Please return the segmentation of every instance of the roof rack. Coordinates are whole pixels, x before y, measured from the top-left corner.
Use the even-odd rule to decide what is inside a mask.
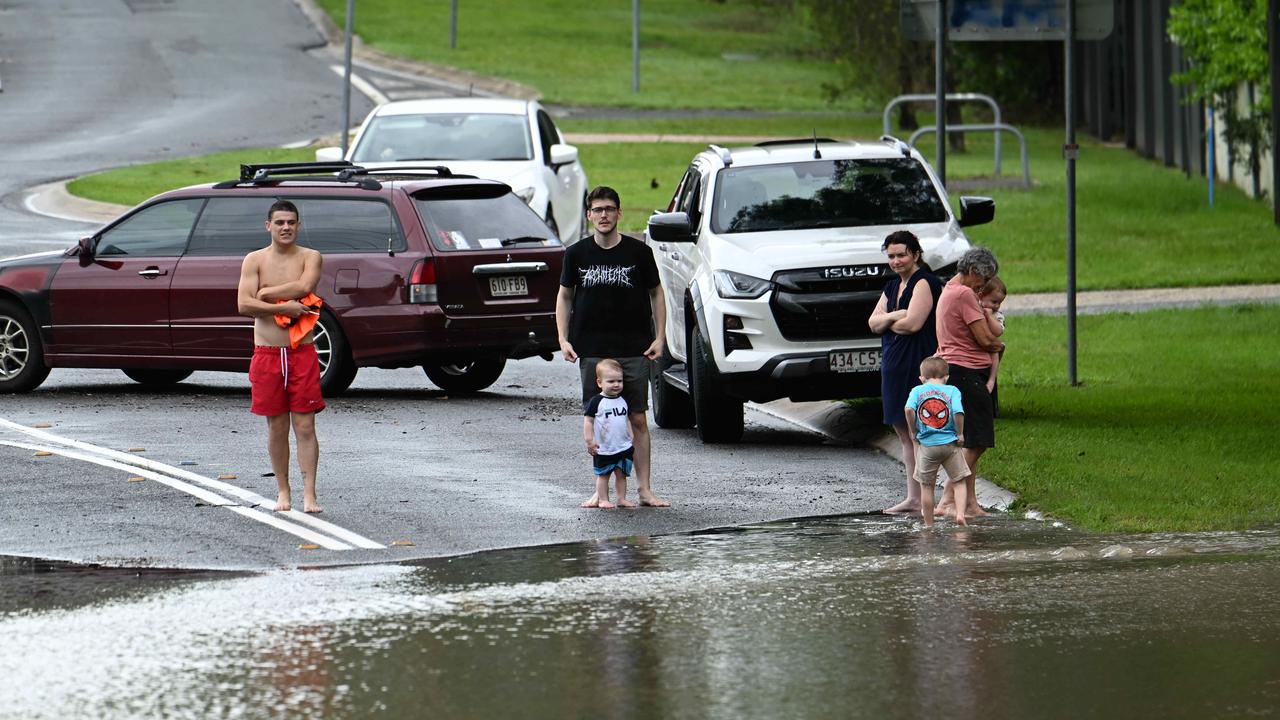
[[[768,147],[781,145],[798,144],[802,143],[806,144],[821,143],[837,143],[841,141],[830,138],[822,137],[816,138],[778,139],[762,141],[754,144],[754,147]]]
[[[904,157],[910,156],[911,148],[907,143],[891,135],[885,134],[880,137],[880,141],[887,143],[902,153]]]
[[[456,175],[446,166],[440,165],[396,165],[398,166],[369,168],[358,166],[340,172],[339,176],[366,175],[411,175],[423,172],[434,172],[437,177],[468,177]]]
[[[334,173],[357,166],[348,161],[331,161],[327,162],[300,162],[249,164],[240,164],[240,181],[247,181],[264,180],[271,176],[290,175],[298,175],[310,173]]]
[[[332,161],[330,162],[304,162],[249,164],[240,164],[240,177],[236,180],[223,181],[213,186],[218,189],[225,189],[248,183],[254,184],[278,182],[285,179],[313,182],[353,183],[363,189],[372,190],[381,189],[382,185],[370,177],[354,178],[364,173],[364,168],[347,161]],[[317,175],[311,173],[337,173]]]

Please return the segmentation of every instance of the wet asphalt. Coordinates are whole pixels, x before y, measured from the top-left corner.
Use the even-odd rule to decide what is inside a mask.
[[[301,538],[137,473],[64,456],[11,429],[0,430],[0,441],[35,442],[33,447],[0,446],[7,477],[0,506],[0,553],[117,566],[224,569],[253,569],[383,562],[588,539],[681,532],[784,518],[871,512],[894,502],[904,482],[900,463],[878,451],[809,431],[767,413],[751,410],[742,444],[705,447],[691,430],[654,429],[654,489],[674,506],[603,511],[577,507],[592,490],[589,459],[580,443],[581,412],[576,395],[576,370],[565,362],[534,359],[512,363],[493,389],[472,397],[451,397],[431,387],[420,370],[363,370],[349,394],[333,400],[316,422],[321,444],[320,496],[326,520],[385,547],[325,550]],[[266,453],[263,421],[248,413],[248,379],[236,374],[202,373],[166,392],[146,391],[114,371],[57,370],[39,390],[6,403],[2,417],[27,427],[165,465],[273,499],[275,486]],[[250,509],[253,504],[219,491],[235,507]],[[34,447],[46,447],[56,454],[40,455]]]

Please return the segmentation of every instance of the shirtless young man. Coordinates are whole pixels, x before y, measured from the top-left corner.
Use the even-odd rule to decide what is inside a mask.
[[[254,318],[255,351],[250,368],[253,413],[267,417],[269,455],[278,486],[278,499],[274,510],[282,512],[291,510],[289,429],[292,425],[304,479],[304,512],[321,513],[316,494],[316,477],[319,450],[314,425],[315,414],[325,407],[320,391],[318,361],[310,332],[291,350],[288,331],[275,322],[274,315],[296,318],[313,311],[296,300],[314,291],[321,275],[322,257],[316,250],[298,246],[296,240],[301,221],[296,205],[282,199],[271,206],[266,223],[271,239],[270,246],[250,253],[244,258],[238,289],[238,312]]]

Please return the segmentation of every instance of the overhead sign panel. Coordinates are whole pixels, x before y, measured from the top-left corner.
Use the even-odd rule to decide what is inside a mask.
[[[946,15],[949,41],[1065,41],[1067,0],[946,0]],[[1075,0],[1075,40],[1099,40],[1111,35],[1114,23],[1114,0]],[[901,0],[902,31],[906,39],[931,42],[936,39],[938,0]]]

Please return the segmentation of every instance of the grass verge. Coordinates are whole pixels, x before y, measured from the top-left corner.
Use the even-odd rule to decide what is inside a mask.
[[[817,46],[799,10],[771,10],[763,4],[672,0],[644,0],[640,23],[640,92],[632,92],[631,2],[584,3],[573,0],[544,0],[519,4],[504,0],[470,0],[459,4],[457,48],[449,48],[450,2],[411,0],[361,0],[356,10],[355,30],[366,43],[391,54],[514,80],[537,88],[547,102],[576,105],[658,108],[756,108],[774,110],[816,110],[832,108],[821,87],[839,80],[835,64],[814,58],[808,49]],[[320,0],[320,4],[341,28],[345,22],[346,0]],[[844,109],[863,108],[862,101],[846,99],[834,106]]]
[[[244,163],[311,161],[315,159],[315,149],[254,148],[113,169],[75,179],[67,184],[68,191],[73,195],[103,202],[132,206],[162,192],[189,185],[224,181],[239,177],[239,164]]]
[[[1087,529],[1102,531],[1185,531],[1243,529],[1280,522],[1280,500],[1275,492],[1274,469],[1280,462],[1280,452],[1274,442],[1273,400],[1258,388],[1280,371],[1280,306],[1236,306],[1080,317],[1078,370],[1081,386],[1066,385],[1065,320],[1059,317],[1023,316],[1011,318],[1006,336],[1009,344],[1000,384],[1001,417],[997,422],[997,447],[983,456],[980,473],[1020,495],[1019,507],[1035,507]]]

